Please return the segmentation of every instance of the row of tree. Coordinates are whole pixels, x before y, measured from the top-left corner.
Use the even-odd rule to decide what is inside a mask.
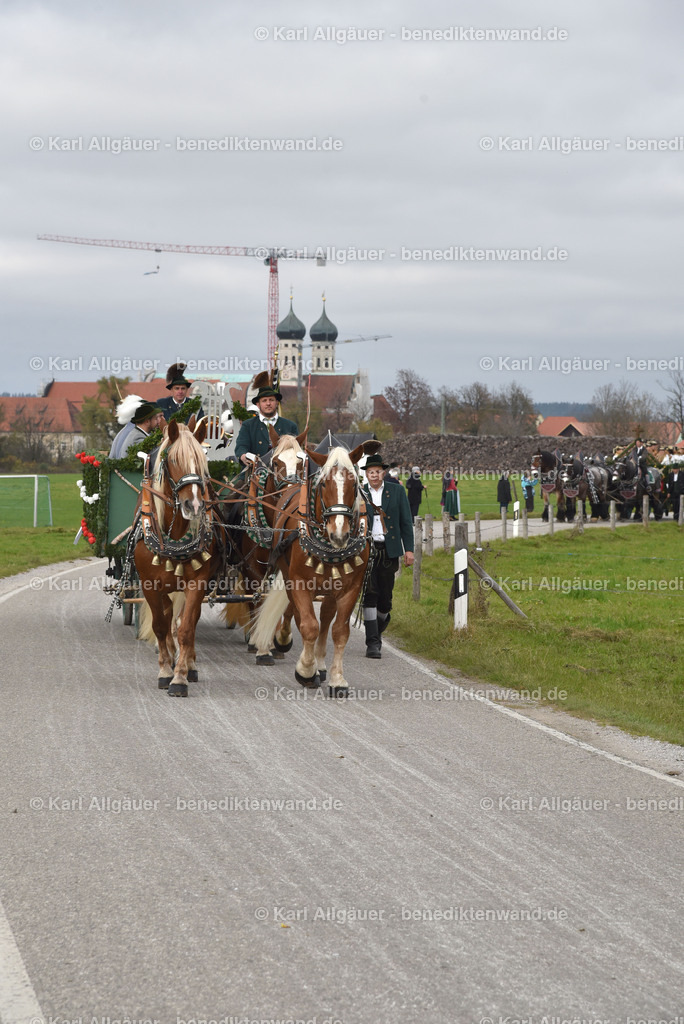
[[[491,389],[486,383],[477,382],[454,389],[443,386],[434,393],[426,381],[413,370],[403,369],[397,372],[395,383],[385,389],[384,394],[393,412],[393,425],[396,432],[403,434],[438,431],[444,426],[447,432],[477,435],[487,434],[512,436],[535,434],[538,417],[531,394],[515,381],[500,390]],[[637,382],[623,380],[598,387],[592,396],[588,416],[594,435],[625,436],[635,433],[655,433],[658,424],[673,423],[680,435],[684,430],[684,372],[672,370],[666,383],[660,383],[663,395],[658,398],[640,388]]]

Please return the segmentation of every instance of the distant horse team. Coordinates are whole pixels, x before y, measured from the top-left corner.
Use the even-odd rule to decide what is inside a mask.
[[[591,521],[608,520],[610,501],[616,501],[621,520],[642,519],[643,498],[647,496],[655,519],[661,519],[665,511],[668,492],[663,472],[655,466],[648,465],[645,457],[637,458],[634,450],[628,446],[623,450],[617,449],[610,458],[597,453],[587,456],[539,449],[531,458],[531,468],[539,473],[544,504],[542,519],[547,521],[549,516],[549,498],[556,494],[556,520],[572,522],[575,518],[579,504],[583,518],[587,518],[586,503],[590,505]]]

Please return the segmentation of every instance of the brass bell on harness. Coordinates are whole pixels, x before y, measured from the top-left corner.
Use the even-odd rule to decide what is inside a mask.
[[[158,566],[162,563],[158,554],[154,554],[154,555],[151,561],[151,565]]]
[[[202,564],[198,559],[194,558],[190,560],[190,564],[193,570],[196,571],[202,568]]]
[[[363,559],[358,555],[356,555],[354,559],[354,565],[359,566],[363,564]]]
[[[343,570],[345,574],[349,574],[353,572],[353,566],[348,563],[349,562],[344,562],[343,566]]]
[[[314,566],[314,561],[312,555],[310,555],[306,558],[305,562],[305,566],[310,568]]]
[[[164,568],[166,572],[172,572],[174,568],[173,562],[171,560],[167,559],[165,562]]]
[[[315,574],[319,575],[323,575],[324,571],[324,564],[323,562],[319,562],[315,569]]]
[[[211,557],[211,552],[207,550],[201,553],[201,557],[204,562],[207,562]]]
[[[341,574],[339,569],[337,566],[333,566],[332,570],[331,571],[331,578],[335,580],[340,579],[341,579]]]
[[[184,566],[182,562],[178,562],[174,571],[174,575],[179,578],[184,576]]]

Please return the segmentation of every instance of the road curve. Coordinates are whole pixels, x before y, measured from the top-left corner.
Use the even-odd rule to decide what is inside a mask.
[[[353,696],[342,703],[300,688],[293,679],[294,654],[269,669],[256,668],[237,631],[226,631],[213,611],[203,615],[198,632],[199,679],[187,700],[171,699],[156,687],[156,656],[115,613],[107,624],[100,563],[81,564],[57,576],[38,569],[42,585],[8,584],[0,601],[3,673],[1,730],[4,755],[0,876],[0,1018],[4,1024],[133,1021],[281,1021],[493,1024],[524,1019],[538,1024],[575,1018],[616,1022],[684,1019],[684,931],[682,905],[684,784],[610,759],[477,699],[386,645],[381,663],[365,660],[361,635],[353,631],[344,665]]]

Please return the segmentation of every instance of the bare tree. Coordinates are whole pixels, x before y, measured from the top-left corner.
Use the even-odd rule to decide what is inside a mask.
[[[495,413],[490,433],[518,436],[534,433],[535,411],[532,396],[515,381],[494,395],[494,407]]]
[[[8,446],[10,453],[27,462],[52,461],[52,454],[46,440],[46,435],[51,434],[53,421],[52,417],[48,417],[48,403],[35,407],[27,405],[17,405],[15,417],[10,425],[11,432]]]
[[[684,373],[680,370],[669,370],[669,385],[658,382],[667,397],[664,403],[664,410],[667,418],[677,426],[679,437],[684,431]]]
[[[485,433],[487,425],[491,425],[492,417],[495,411],[495,399],[488,387],[480,382],[463,386],[458,393],[458,406],[455,417],[459,432],[476,435]]]
[[[399,429],[402,434],[414,433],[426,430],[434,420],[435,404],[433,393],[427,382],[412,370],[402,369],[397,371],[394,385],[386,388],[384,392],[385,397],[395,412],[399,425]]]
[[[599,433],[615,436],[647,434],[662,414],[654,398],[650,393],[640,391],[636,384],[622,379],[616,384],[607,384],[600,387],[594,392],[591,402],[594,408],[594,422]]]

